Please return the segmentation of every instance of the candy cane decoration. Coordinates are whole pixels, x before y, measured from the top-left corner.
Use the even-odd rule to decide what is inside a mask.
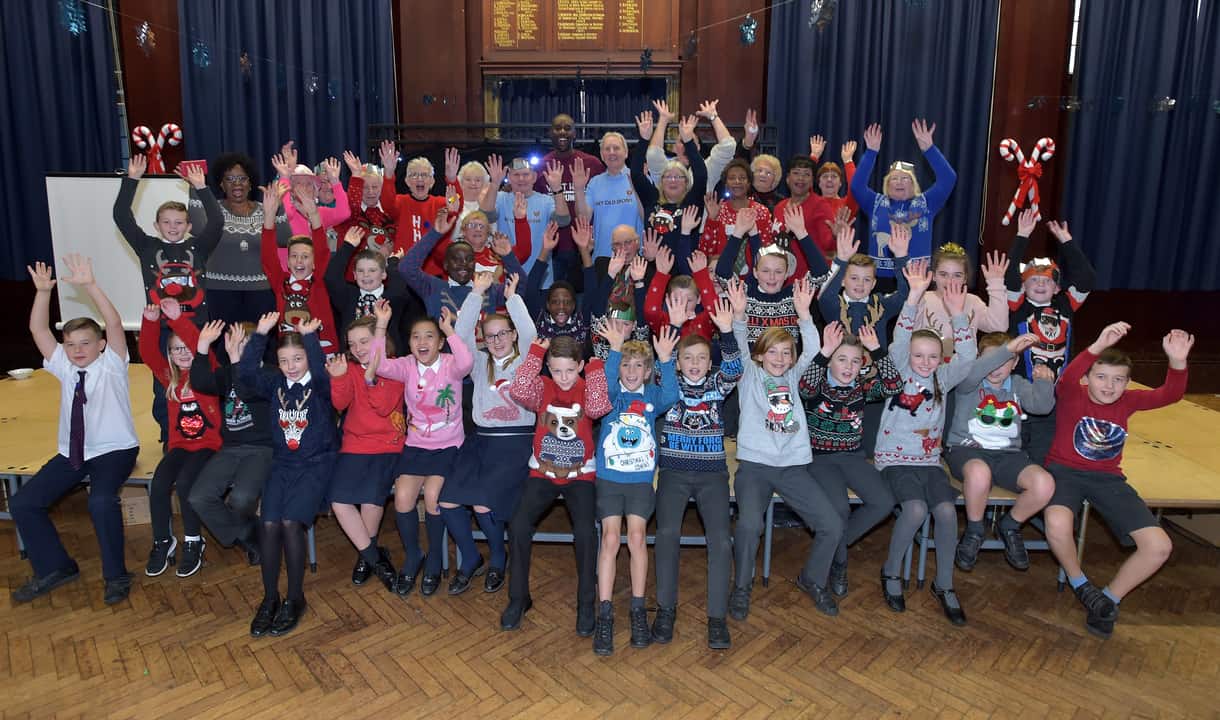
[[[145,150],[148,158],[147,172],[155,174],[165,172],[162,150],[166,145],[177,146],[182,143],[183,136],[182,129],[174,123],[167,123],[162,126],[158,135],[154,136],[150,128],[146,126],[137,126],[132,130],[131,139],[138,149]]]
[[[1055,144],[1052,138],[1044,137],[1038,140],[1030,157],[1026,158],[1016,140],[1009,138],[1002,139],[998,151],[1005,161],[1016,162],[1019,185],[1002,220],[1002,225],[1006,226],[1010,224],[1018,209],[1022,208],[1028,198],[1030,208],[1035,212],[1036,219],[1040,220],[1040,197],[1038,181],[1042,173],[1042,162],[1051,159],[1055,152]]]

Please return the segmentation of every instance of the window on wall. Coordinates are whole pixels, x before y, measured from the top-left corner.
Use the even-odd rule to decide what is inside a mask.
[[[494,91],[498,106],[498,121],[502,123],[549,123],[556,114],[566,113],[572,116],[578,124],[615,123],[631,122],[635,115],[651,106],[653,99],[666,99],[669,88],[669,81],[663,77],[648,77],[596,78],[502,78],[494,81]]]

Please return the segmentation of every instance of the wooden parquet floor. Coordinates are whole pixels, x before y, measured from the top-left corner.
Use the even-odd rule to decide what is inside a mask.
[[[462,597],[396,598],[373,583],[357,589],[349,583],[354,554],[332,519],[319,521],[319,573],[305,578],[309,609],[300,629],[285,638],[252,640],[247,625],[261,594],[259,575],[235,552],[209,547],[206,567],[194,578],[138,578],[129,601],[113,608],[101,604],[100,565],[81,493],[56,510],[67,543],[82,565],[83,580],[26,606],[0,600],[0,707],[5,717],[207,717],[211,718],[512,717],[736,718],[771,717],[1217,717],[1220,700],[1220,552],[1177,537],[1175,555],[1160,574],[1124,602],[1117,633],[1105,643],[1086,634],[1074,596],[1054,591],[1054,564],[1046,553],[1035,553],[1029,573],[1011,572],[998,553],[985,553],[974,573],[956,577],[970,623],[964,630],[949,626],[928,590],[910,590],[905,615],[885,609],[875,580],[889,532],[885,525],[852,550],[851,589],[837,618],[822,617],[791,582],[809,545],[804,531],[778,530],[771,587],[755,586],[752,614],[746,623],[730,622],[734,648],[722,653],[705,648],[704,550],[684,548],[677,636],[672,644],[634,651],[628,644],[625,588],[619,592],[616,654],[599,659],[574,632],[574,573],[570,546],[539,544],[534,551],[533,608],[517,633],[497,630],[506,594],[484,595],[480,585]],[[1108,534],[1095,525],[1085,563],[1096,578],[1107,578],[1123,556]],[[0,526],[0,571],[10,589],[26,579],[30,566],[18,558],[11,523]],[[142,568],[149,541],[148,525],[128,529],[128,568]],[[626,552],[620,555],[619,586],[625,587]]]

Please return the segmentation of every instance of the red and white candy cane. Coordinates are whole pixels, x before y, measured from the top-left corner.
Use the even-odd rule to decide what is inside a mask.
[[[1018,209],[1023,208],[1027,199],[1031,208],[1036,213],[1036,219],[1042,219],[1039,211],[1040,199],[1038,180],[1042,173],[1042,162],[1051,159],[1055,152],[1055,144],[1053,138],[1043,137],[1037,141],[1034,150],[1029,158],[1025,157],[1018,143],[1014,139],[1006,138],[1001,141],[998,152],[1005,161],[1016,162],[1019,185],[1002,220],[1002,225],[1006,226],[1010,224]]]
[[[162,127],[158,135],[154,136],[150,128],[146,126],[137,126],[132,130],[131,137],[137,148],[145,150],[148,159],[147,172],[151,174],[165,173],[162,150],[166,145],[177,146],[182,143],[183,134],[181,127],[173,123],[166,123]]]

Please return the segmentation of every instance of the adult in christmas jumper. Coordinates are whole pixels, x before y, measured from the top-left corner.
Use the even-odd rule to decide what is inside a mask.
[[[482,314],[483,298],[494,284],[491,273],[478,273],[454,324],[455,332],[469,348],[476,348],[476,328],[481,328],[485,349],[476,350],[471,372],[472,414],[475,432],[467,437],[452,478],[446,480],[440,496],[441,516],[461,555],[461,565],[449,585],[448,593],[455,596],[469,589],[472,579],[485,570],[484,592],[496,592],[504,585],[506,572],[505,524],[515,511],[527,475],[536,417],[509,396],[512,379],[526,357],[520,350],[527,349],[537,335],[523,300],[516,292],[520,275],[509,275],[505,287],[507,315],[498,313]],[[473,508],[475,519],[487,539],[489,554],[487,569],[474,543],[469,508]]]
[[[650,283],[644,305],[644,318],[654,334],[659,334],[661,328],[669,326],[678,328],[682,337],[694,333],[711,340],[716,329],[712,316],[718,298],[715,287],[707,268],[707,257],[697,250],[691,257],[690,264],[694,277],[683,275],[669,275],[675,263],[674,257],[668,248],[660,247],[657,253],[655,266],[656,270]],[[697,212],[695,208],[687,208],[682,215],[683,228],[689,220],[697,224]]]
[[[527,205],[523,196],[518,196],[514,206],[514,218],[515,228],[513,239],[498,231],[492,232],[492,225],[484,213],[477,209],[466,215],[459,222],[462,239],[454,242],[466,242],[474,253],[475,272],[488,272],[493,274],[493,279],[497,282],[502,282],[505,278],[504,260],[496,249],[496,240],[503,238],[512,248],[512,253],[520,264],[529,260],[532,249],[532,231],[527,218]]]
[[[201,569],[205,546],[199,517],[189,502],[192,487],[201,470],[222,444],[220,427],[222,423],[218,396],[193,389],[189,379],[200,332],[182,313],[178,302],[167,298],[158,305],[149,304],[144,310],[139,341],[141,356],[152,373],[165,386],[169,413],[169,435],[167,451],[155,469],[149,493],[153,540],[144,574],[151,577],[161,575],[174,561],[178,543],[172,531],[171,491],[176,489],[181,511],[184,539],[182,558],[177,570],[178,577],[188,577]],[[163,315],[171,331],[163,353],[158,346],[159,328]],[[207,324],[209,334],[219,334],[222,323]],[[206,362],[210,367],[216,363],[210,355]]]
[[[866,404],[877,404],[901,391],[902,379],[880,342],[875,326],[865,324],[855,334],[849,333],[839,321],[831,321],[825,327],[820,351],[801,379],[799,391],[806,416],[812,451],[810,473],[829,499],[844,525],[844,531],[830,568],[829,589],[838,598],[848,594],[847,548],[891,514],[895,503],[893,493],[878,471],[867,461],[863,447]],[[853,512],[850,507],[848,494],[849,488],[863,503]],[[866,352],[873,368],[869,375],[863,374]]]
[[[385,502],[399,477],[405,477],[410,470],[400,463],[407,428],[403,410],[404,385],[396,380],[378,377],[372,357],[376,326],[389,320],[392,312],[389,301],[379,300],[376,305],[383,309],[382,314],[358,318],[347,325],[347,355],[336,353],[327,361],[327,371],[331,378],[331,400],[336,410],[343,414],[342,439],[328,493],[331,508],[342,529],[357,551],[357,559],[352,574],[352,584],[362,585],[374,574],[391,593],[396,583],[396,571],[386,548],[378,545],[376,540],[384,512]]]
[[[686,208],[697,210],[702,203],[706,190],[708,176],[706,167],[694,141],[694,130],[699,118],[692,115],[679,121],[679,138],[689,165],[675,159],[667,161],[663,166],[659,181],[654,183],[645,172],[645,142],[637,143],[630,153],[629,161],[632,184],[644,210],[646,227],[655,231],[662,245],[671,251],[679,275],[689,275],[688,259],[694,248],[689,231],[681,230],[679,217]],[[674,116],[661,111],[653,129],[651,111],[645,111],[635,118],[641,137],[652,136],[646,147],[661,147],[667,126]],[[663,103],[656,101],[659,110],[666,109]]]
[[[387,259],[394,253],[393,242],[397,227],[381,204],[380,194],[384,180],[381,168],[374,164],[363,164],[360,158],[349,151],[344,151],[343,158],[351,174],[349,181],[346,199],[351,211],[350,218],[336,227],[338,237],[345,237],[348,230],[355,226],[364,231],[363,239],[345,266],[344,277],[347,282],[355,282],[355,255],[367,248],[380,252]]]
[[[700,109],[694,114],[708,120],[712,126],[716,139],[705,161],[709,182],[720,183],[726,166],[734,159],[737,142],[718,115],[718,100],[700,102]],[[650,144],[646,152],[646,157],[650,179],[654,185],[659,185],[668,160],[661,145]],[[687,155],[685,145],[680,139],[672,145],[673,158],[690,167],[693,158]],[[676,115],[669,110],[666,101],[653,101],[659,115],[668,117],[670,122]],[[651,140],[653,134],[649,133],[648,137],[640,136],[646,141]],[[694,139],[697,149],[699,145],[697,135]]]
[[[561,202],[563,166],[556,161],[545,167],[546,192],[536,192],[534,188],[538,177],[527,157],[515,157],[506,169],[499,155],[491,155],[488,162],[492,188],[481,199],[480,208],[499,233],[506,235],[514,245],[529,248],[521,264],[527,272],[532,268],[535,259],[540,252],[546,226],[553,221],[559,226],[568,226],[571,220],[567,203]],[[527,222],[531,235],[527,238],[518,238],[516,230],[521,218]],[[509,182],[509,191],[498,191],[506,174]],[[547,277],[543,285],[548,287],[552,279]]]
[[[329,265],[330,253],[320,215],[312,198],[307,195],[296,199],[297,207],[309,217],[310,235],[294,235],[288,245],[288,271],[283,270],[276,255],[275,240],[275,214],[281,199],[279,186],[272,184],[263,188],[264,226],[261,249],[263,268],[276,296],[278,314],[281,319],[281,331],[297,331],[300,325],[312,319],[319,320],[318,339],[325,352],[336,352],[339,346],[329,294],[323,279]]]
[[[1195,337],[1181,330],[1170,330],[1161,343],[1169,363],[1163,385],[1151,390],[1128,390],[1132,361],[1126,353],[1112,347],[1130,331],[1129,323],[1120,322],[1108,325],[1085,351],[1077,356],[1062,371],[1056,388],[1057,400],[1056,434],[1045,464],[1055,479],[1055,492],[1044,512],[1048,544],[1086,612],[1086,629],[1103,639],[1112,635],[1121,599],[1154,574],[1168,559],[1173,548],[1169,536],[1123,474],[1121,464],[1131,414],[1166,406],[1181,400],[1187,385],[1187,360]],[[1099,590],[1090,582],[1079,565],[1074,534],[1075,517],[1086,500],[1124,543],[1133,542],[1137,550],[1126,558],[1108,585]]]
[[[433,596],[439,587],[444,557],[441,549],[444,536],[444,524],[440,513],[439,498],[445,479],[452,476],[459,451],[465,439],[462,408],[464,379],[472,369],[472,349],[455,334],[453,324],[456,314],[446,308],[439,315],[439,321],[430,317],[417,318],[410,324],[408,336],[409,355],[401,358],[385,358],[384,340],[391,317],[388,306],[377,307],[376,339],[370,361],[379,377],[400,381],[405,389],[404,406],[408,419],[407,440],[401,457],[395,489],[395,505],[397,524],[406,555],[393,589],[401,596],[409,595],[421,570],[420,591],[423,596]],[[424,493],[425,521],[428,543],[428,554],[422,557],[419,547],[417,506],[421,488]],[[442,354],[441,349],[447,340],[450,353]]]
[[[748,253],[740,245],[730,248],[731,237],[746,237],[746,228],[739,229],[736,225],[741,210],[749,208],[754,211],[749,229],[755,229],[759,237],[759,244],[763,247],[773,245],[775,228],[772,222],[772,214],[765,206],[749,197],[751,174],[748,164],[741,160],[734,160],[726,167],[723,177],[729,198],[716,204],[712,198],[706,198],[706,217],[698,248],[708,256],[718,258],[717,274],[723,277],[747,275],[753,261],[747,258]],[[795,254],[789,262],[789,271],[785,277],[796,274]],[[719,269],[726,263],[729,271],[724,273]],[[790,252],[786,246],[780,246],[785,255]]]
[[[797,356],[795,339],[783,328],[768,328],[753,346],[738,387],[741,419],[737,439],[738,469],[733,483],[739,512],[734,532],[735,577],[728,603],[729,614],[740,622],[748,617],[755,562],[767,506],[776,492],[815,534],[814,543],[795,584],[810,596],[820,613],[838,615],[838,607],[827,586],[830,567],[843,532],[843,522],[819,484],[812,481],[808,466],[812,458],[805,414],[798,391],[799,382],[819,352],[819,340],[809,309],[817,289],[808,277],[792,285],[802,341],[802,352]],[[749,346],[746,286],[738,279],[733,280],[728,291],[734,314],[732,330],[739,347]]]
[[[283,201],[283,209],[293,236],[309,235],[312,225],[309,215],[316,211],[325,236],[327,231],[344,223],[352,216],[349,203],[335,201],[345,195],[340,179],[340,163],[335,157],[327,158],[319,166],[323,172],[319,175],[307,166],[298,163],[298,152],[292,140],[281,147],[281,152],[272,158],[272,164],[277,172],[277,182]],[[278,248],[278,258],[282,269],[288,269],[288,248]],[[313,208],[298,207],[298,202],[306,199],[312,202]],[[323,198],[323,186],[328,190],[328,199]]]
[[[595,471],[593,421],[611,411],[602,360],[592,359],[585,369],[583,348],[571,338],[562,336],[549,340],[535,340],[513,378],[509,397],[537,416],[527,478],[516,510],[509,524],[509,602],[500,619],[501,630],[519,629],[523,616],[532,606],[529,588],[531,545],[538,522],[562,493],[572,526],[578,583],[576,632],[583,638],[593,635],[595,620],[597,538],[595,528]],[[550,377],[540,376],[544,358]]]
[[[361,251],[357,249],[366,243],[366,231],[357,225],[348,228],[338,249],[326,268],[324,280],[333,305],[338,312],[337,320],[344,328],[360,318],[372,316],[376,302],[385,299],[400,318],[405,312],[416,316],[424,311],[417,297],[409,288],[397,268],[402,257],[396,252],[388,258],[379,250],[367,247]],[[395,350],[405,347],[397,325],[392,325],[388,331]],[[354,267],[354,283],[344,279],[344,267]],[[340,339],[346,349],[346,337]]]
[[[964,283],[954,280],[943,286],[944,304],[951,316],[954,355],[946,361],[939,335],[928,329],[915,329],[918,307],[932,279],[924,260],[909,262],[904,270],[911,291],[896,323],[888,354],[902,377],[902,391],[890,399],[882,418],[874,452],[874,465],[889,484],[902,510],[894,527],[881,576],[882,595],[892,611],[903,612],[906,607],[899,570],[904,556],[930,509],[935,522],[936,576],[931,588],[947,618],[955,625],[964,625],[967,619],[953,587],[953,560],[957,540],[956,489],[950,484],[940,461],[947,394],[965,378],[976,355],[975,334],[966,317],[967,293]]]
[[[657,445],[654,433],[657,419],[677,401],[679,393],[672,354],[679,338],[675,329],[667,325],[650,346],[640,341],[625,341],[630,325],[622,321],[608,320],[598,329],[611,345],[605,368],[611,411],[602,420],[598,439],[596,493],[597,514],[601,527],[601,546],[598,558],[598,586],[599,608],[593,636],[593,652],[599,655],[612,655],[614,618],[612,601],[620,539],[625,524],[629,559],[631,593],[630,622],[632,647],[641,648],[650,645],[651,635],[645,605],[648,563],[646,537],[647,525],[655,507],[653,481],[657,464]],[[657,362],[655,370],[660,382],[654,382],[653,348]]]
[[[971,262],[964,249],[955,243],[947,243],[934,250],[931,266],[934,284],[931,290],[922,296],[922,304],[916,317],[915,329],[930,329],[942,338],[942,349],[947,358],[954,350],[951,316],[945,305],[943,289],[951,284],[965,284],[968,288],[974,275]],[[1008,326],[1008,309],[1003,279],[1009,265],[1007,256],[998,251],[989,253],[982,269],[988,301],[984,301],[972,292],[966,296],[966,311],[972,333],[985,332],[1005,332]]]
[[[475,269],[475,256],[472,247],[465,243],[450,244],[444,255],[444,270],[447,280],[430,274],[425,270],[433,248],[451,228],[453,223],[448,209],[443,207],[437,213],[427,234],[409,250],[399,265],[399,271],[413,290],[423,298],[428,317],[438,318],[444,309],[456,314],[470,291]],[[493,248],[499,255],[508,272],[525,275],[506,237],[493,242]],[[484,311],[492,311],[504,305],[503,283],[495,283],[484,299]]]
[[[589,343],[589,329],[583,313],[577,311],[576,290],[568,281],[556,280],[544,293],[541,287],[547,265],[554,257],[560,243],[561,231],[552,223],[545,230],[542,249],[527,278],[524,299],[532,317],[536,318],[534,323],[540,338],[549,339],[559,336],[571,336],[584,347]],[[591,248],[591,231],[587,220],[578,217],[577,223],[583,223]],[[565,228],[570,238],[572,234],[572,228]]]
[[[40,262],[28,268],[36,290],[29,318],[29,329],[47,370],[60,384],[57,453],[10,498],[9,508],[17,531],[24,540],[34,577],[10,593],[13,604],[29,602],[81,577],[80,570],[64,546],[50,517],[50,507],[88,477],[90,484],[88,508],[99,546],[104,582],[103,602],[112,606],[128,597],[132,580],[124,561],[124,526],[118,493],[130,476],[139,452],[139,440],[135,431],[130,402],[126,338],[119,313],[95,281],[90,259],[72,253],[63,259],[68,272],[61,279],[75,286],[93,302],[106,326],[105,333],[93,318],[83,317],[67,320],[62,327],[63,344],[57,342],[50,325],[51,295],[56,283],[50,266]]]
[[[250,565],[258,565],[261,558],[258,533],[258,505],[271,467],[273,455],[272,429],[267,401],[239,383],[237,366],[249,339],[243,324],[230,325],[225,336],[224,347],[229,362],[213,368],[209,360],[211,346],[219,336],[220,328],[210,323],[201,330],[190,372],[190,382],[196,392],[217,397],[220,401],[222,419],[220,425],[222,445],[202,469],[190,491],[189,504],[217,541],[224,547],[237,546],[245,552]]]
[[[578,157],[591,178],[605,171],[605,167],[599,158],[574,148],[573,143],[575,134],[574,121],[571,116],[561,112],[553,118],[549,132],[552,148],[541,160],[542,167],[550,167],[553,162],[558,162],[562,167],[561,186],[563,202],[567,204],[570,218],[575,216],[575,193],[572,170]],[[572,240],[570,225],[559,229],[558,244],[551,255],[552,277],[555,281],[562,281],[575,284],[583,282],[579,254]],[[535,182],[535,190],[539,192],[549,191],[548,180],[541,175]],[[560,195],[555,195],[556,204],[560,203]]]
[[[405,181],[408,195],[398,195],[395,186],[395,173],[399,154],[391,141],[384,141],[380,149],[384,180],[382,187],[381,202],[397,227],[393,249],[407,252],[431,230],[438,211],[447,206],[451,217],[456,218],[464,201],[461,187],[457,180],[460,158],[456,148],[445,149],[445,195],[429,195],[435,183],[435,171],[430,161],[424,157],[413,158],[406,164]],[[424,263],[424,271],[436,277],[444,277],[444,260],[449,241],[449,232],[453,224],[452,219]]]
[[[1054,406],[1054,375],[1044,366],[1036,372],[1034,383],[1012,372],[1021,353],[1037,341],[1034,335],[1026,334],[1013,338],[1004,333],[988,333],[978,341],[979,356],[966,377],[954,390],[953,414],[949,423],[945,453],[950,472],[962,482],[966,508],[967,526],[957,546],[955,562],[959,570],[972,571],[984,538],[983,520],[989,494],[994,483],[1017,495],[1017,501],[996,526],[996,535],[1004,544],[1006,561],[1017,570],[1028,570],[1029,559],[1021,534],[1021,525],[1045,506],[1054,492],[1054,480],[1046,470],[1030,458],[1023,448],[1021,427],[1029,412],[1048,413]]]
[[[594,262],[592,255],[592,235],[587,221],[579,217],[572,236],[581,254],[585,270],[583,310],[589,327],[595,329],[605,318],[633,322],[632,339],[646,341],[651,337],[642,313],[646,298],[646,278],[649,264],[639,252],[640,239],[634,228],[623,224],[614,229],[612,243],[614,253],[604,266]],[[594,356],[604,359],[609,353],[608,342],[599,334],[593,331],[590,335],[591,351]]]
[[[1017,365],[1017,373],[1029,380],[1038,366],[1047,366],[1056,378],[1070,360],[1072,328],[1075,313],[1083,304],[1094,287],[1096,278],[1094,267],[1073,239],[1066,222],[1049,221],[1047,228],[1058,242],[1058,263],[1047,258],[1034,258],[1028,263],[1021,262],[1027,251],[1030,236],[1037,224],[1037,212],[1027,207],[1018,217],[1017,235],[1009,249],[1009,256],[1015,259],[1005,274],[1009,314],[1009,332],[1015,334],[1033,333],[1038,341],[1023,352]],[[1027,450],[1035,462],[1043,463],[1054,436],[1055,420],[1053,412],[1046,415],[1032,414],[1022,427]]]
[[[204,281],[207,286],[209,317],[222,320],[229,324],[240,322],[254,322],[263,314],[275,309],[275,298],[261,266],[260,246],[263,223],[262,205],[253,198],[253,191],[260,187],[258,168],[252,159],[242,153],[224,153],[210,163],[209,180],[214,193],[218,191],[222,220],[222,232],[218,243],[208,257]],[[190,200],[188,212],[192,228],[203,234],[208,225],[206,211],[202,201]],[[281,214],[277,219],[277,240],[286,245],[291,233],[286,216]]]
[[[280,332],[276,352],[278,370],[260,368],[269,333],[281,322],[277,312],[262,317],[238,364],[238,380],[253,393],[269,401],[272,414],[273,463],[260,504],[261,531],[260,544],[264,597],[249,628],[253,637],[288,634],[296,627],[307,606],[303,592],[305,557],[305,527],[312,524],[323,504],[334,461],[337,440],[329,377],[318,335],[322,322],[316,316],[298,324],[299,332]],[[282,556],[287,572],[287,595],[281,603],[278,585]]]
[[[835,208],[831,201],[813,190],[815,165],[807,156],[797,155],[790,160],[786,181],[791,195],[776,202],[772,216],[779,221],[777,226],[780,231],[789,230],[783,220],[790,205],[801,208],[805,226],[813,239],[814,244],[828,263],[832,257],[835,249],[832,227],[835,223]],[[794,253],[797,263],[795,274],[800,274],[803,267],[808,267],[803,250]]]
[[[826,141],[820,134],[810,137],[810,153],[809,158],[817,167],[816,177],[817,193],[829,203],[833,212],[838,213],[841,208],[847,208],[852,221],[859,208],[857,200],[849,191],[844,195],[839,194],[849,188],[854,178],[856,170],[854,155],[858,146],[857,141],[851,140],[842,143],[840,150],[841,167],[832,161],[819,162],[825,150]]]
[[[631,183],[630,173],[626,166],[628,144],[621,133],[612,131],[605,133],[600,142],[600,151],[606,171],[591,178],[591,172],[579,157],[573,162],[572,173],[577,216],[592,220],[593,241],[592,258],[611,257],[614,252],[612,235],[622,224],[634,229],[637,238],[644,232],[642,209]]]
[[[866,151],[850,184],[851,193],[869,219],[869,238],[868,253],[877,264],[878,278],[895,278],[894,262],[888,247],[892,224],[906,224],[912,231],[909,254],[911,260],[929,259],[933,250],[932,227],[935,216],[945,204],[956,182],[956,173],[933,143],[934,123],[930,126],[922,118],[912,121],[912,131],[920,150],[931,166],[937,181],[925,191],[921,191],[913,164],[901,161],[893,163],[883,179],[881,193],[870,190],[868,184],[882,141],[881,125],[873,123],[864,132]]]
[[[732,645],[726,619],[731,561],[729,481],[724,444],[723,405],[726,397],[734,391],[743,369],[737,342],[732,333],[732,309],[727,299],[719,299],[713,307],[713,320],[719,333],[720,365],[713,368],[710,339],[698,334],[686,334],[676,347],[679,397],[664,416],[660,434],[656,502],[656,538],[655,549],[657,612],[652,628],[652,641],[665,644],[672,640],[676,615],[681,524],[689,501],[693,496],[704,527],[707,551],[707,641],[711,649],[726,649]]]

